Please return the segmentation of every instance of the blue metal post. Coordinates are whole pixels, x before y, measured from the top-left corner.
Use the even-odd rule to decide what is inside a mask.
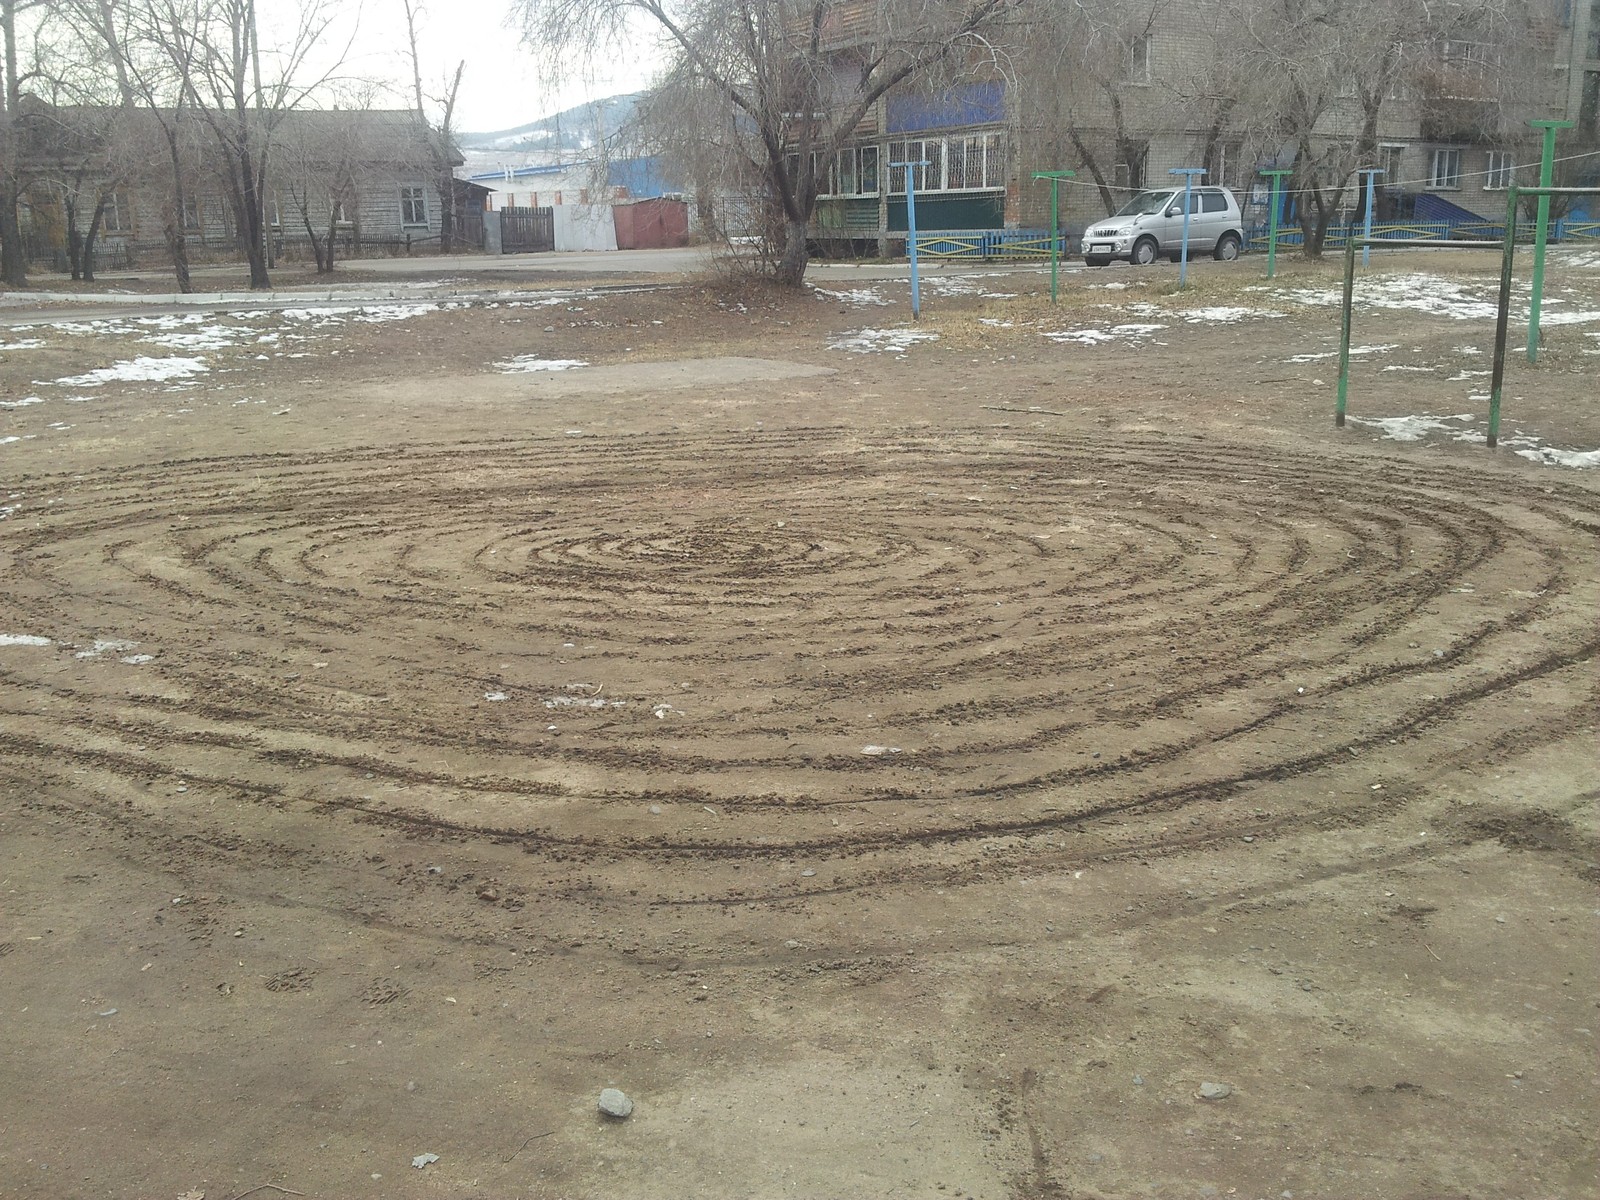
[[[1205,169],[1196,168],[1169,169],[1169,175],[1181,175],[1185,178],[1184,212],[1181,247],[1180,274],[1179,286],[1181,291],[1186,285],[1186,281],[1192,201],[1192,190],[1194,177],[1206,175]]]
[[[914,170],[931,165],[928,159],[914,162],[890,162],[890,168],[904,168],[906,172],[906,184],[908,231],[908,246],[913,320],[920,320],[920,293],[916,236],[915,199],[915,183]]]
[[[1374,204],[1375,200],[1375,176],[1385,173],[1382,169],[1363,169],[1360,173],[1366,175],[1365,192],[1365,206],[1363,264],[1364,269],[1370,267],[1370,258]]]

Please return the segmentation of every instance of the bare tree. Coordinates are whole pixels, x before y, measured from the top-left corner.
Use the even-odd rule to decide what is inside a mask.
[[[806,237],[819,192],[818,165],[829,162],[880,98],[977,41],[1016,7],[1012,0],[512,0],[529,42],[562,58],[599,52],[626,39],[629,21],[640,21],[667,39],[674,69],[701,81],[720,99],[723,114],[716,127],[735,121],[746,124],[760,148],[764,203],[773,211],[774,274],[781,283],[800,285],[810,256]]]
[[[1376,165],[1381,117],[1402,95],[1407,86],[1428,95],[1427,75],[1441,50],[1466,33],[1491,39],[1503,36],[1506,8],[1519,0],[1462,0],[1433,4],[1354,3],[1349,0],[1235,0],[1243,76],[1250,81],[1242,106],[1259,122],[1263,135],[1290,150],[1294,171],[1288,190],[1296,197],[1306,257],[1320,257],[1328,229],[1344,205],[1356,170]]]
[[[418,48],[417,25],[424,8],[419,0],[402,0],[406,15],[408,43],[413,75],[414,95],[417,117],[428,133],[433,161],[432,166],[440,202],[441,224],[441,252],[448,254],[454,251],[455,201],[454,154],[454,111],[466,63],[460,60],[440,95],[434,97],[436,111],[440,114],[437,122],[430,121],[424,98],[421,59]]]
[[[25,286],[27,282],[27,253],[23,243],[20,213],[21,198],[26,187],[24,146],[27,140],[26,120],[21,103],[26,74],[21,67],[22,53],[17,25],[18,16],[42,5],[46,0],[0,0],[0,50],[4,53],[3,82],[0,86],[0,279],[10,286]]]

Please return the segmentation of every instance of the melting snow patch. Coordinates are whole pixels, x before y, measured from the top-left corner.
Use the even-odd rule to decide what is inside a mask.
[[[15,342],[0,343],[0,352],[30,350],[44,347],[46,343],[40,339],[23,339]]]
[[[219,327],[213,327],[194,332],[173,332],[144,337],[141,341],[179,350],[213,350],[229,348],[238,344],[229,330]]]
[[[140,357],[133,360],[120,362],[79,376],[65,377],[52,381],[57,385],[84,387],[100,386],[109,382],[163,381],[207,373],[209,369],[203,359],[170,357],[161,359]]]
[[[53,644],[51,639],[34,635],[0,634],[0,647],[11,646],[26,646],[39,647],[48,646]]]
[[[1496,300],[1484,298],[1490,293],[1488,287],[1474,288],[1427,273],[1414,273],[1408,275],[1357,280],[1354,290],[1355,302],[1365,307],[1380,309],[1412,309],[1462,320],[1493,318],[1498,314]],[[1287,289],[1282,294],[1288,299],[1308,305],[1335,307],[1342,305],[1342,294],[1333,290]]]
[[[1138,340],[1167,327],[1160,324],[1123,324],[1107,329],[1088,329],[1046,332],[1041,335],[1058,343],[1070,343],[1092,346],[1120,340]]]
[[[836,291],[813,286],[812,291],[820,299],[825,299],[862,306],[870,305],[887,306],[890,302],[881,296],[875,288],[865,288]]]
[[[1289,357],[1283,361],[1291,364],[1312,362],[1337,357],[1338,351],[1324,351],[1326,352],[1305,353]],[[1353,346],[1349,349],[1352,357],[1387,352],[1397,348],[1397,344],[1372,344],[1374,345]]]
[[[1440,431],[1448,432],[1458,440],[1485,440],[1483,435],[1475,434],[1451,424],[1473,420],[1471,413],[1441,417],[1430,415],[1407,416],[1388,418],[1370,418],[1352,417],[1348,418],[1351,423],[1379,429],[1384,437],[1400,441],[1419,441],[1431,432]]]
[[[505,701],[509,698],[507,693],[500,691],[491,691],[484,694],[484,700],[491,702],[500,702]]]
[[[829,349],[857,353],[882,353],[886,352],[904,355],[914,343],[937,341],[940,335],[931,332],[903,329],[876,330],[865,329],[844,334],[827,344]]]
[[[1214,306],[1183,310],[1170,310],[1151,303],[1141,302],[1127,305],[1126,310],[1137,315],[1182,320],[1188,323],[1201,324],[1233,323],[1252,317],[1269,318],[1280,318],[1286,315],[1275,310],[1259,309],[1240,306]]]
[[[77,650],[74,657],[80,659],[96,658],[107,652],[122,652],[135,650],[139,643],[120,639],[105,639],[95,638],[91,647]]]
[[[1531,448],[1520,448],[1513,451],[1519,456],[1548,465],[1575,468],[1585,468],[1600,467],[1600,449],[1592,451],[1569,451],[1543,446],[1538,446]]]
[[[1541,322],[1544,326],[1581,324],[1600,321],[1600,311],[1590,310],[1545,312],[1541,317]]]
[[[154,656],[146,653],[141,653],[122,657],[119,661],[125,664],[134,665],[141,665],[153,661]]]
[[[581,708],[592,709],[620,708],[625,705],[625,701],[617,699],[608,700],[600,697],[586,697],[570,695],[558,695],[544,701],[544,706],[548,709]]]
[[[15,409],[40,404],[44,402],[41,397],[31,396],[13,401],[0,401],[0,408],[9,409]]]
[[[516,373],[550,371],[562,371],[589,366],[585,360],[562,360],[544,359],[531,355],[524,355],[494,363],[495,368],[504,373]]]

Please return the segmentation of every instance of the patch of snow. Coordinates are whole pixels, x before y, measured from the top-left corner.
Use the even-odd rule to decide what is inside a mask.
[[[40,339],[23,339],[15,342],[0,343],[0,352],[31,350],[44,347],[47,343]]]
[[[106,639],[96,638],[90,647],[77,650],[74,657],[78,659],[86,659],[97,658],[107,652],[119,652],[131,651],[137,648],[137,642],[120,639]]]
[[[1600,321],[1600,311],[1592,310],[1580,310],[1567,312],[1544,312],[1541,316],[1541,326],[1581,324]]]
[[[605,699],[601,697],[587,697],[571,695],[558,695],[545,700],[543,705],[548,709],[559,709],[574,708],[595,709],[620,708],[625,706],[625,701],[618,699]]]
[[[141,653],[122,657],[119,661],[125,664],[134,665],[141,665],[150,662],[154,660],[154,656],[146,653]]]
[[[218,326],[194,332],[174,332],[145,337],[141,341],[177,350],[215,350],[233,347],[239,344],[232,335],[231,331]]]
[[[915,343],[938,341],[939,335],[931,332],[907,329],[864,329],[843,334],[827,344],[829,349],[855,353],[893,353],[904,356]]]
[[[38,647],[53,645],[52,639],[34,635],[4,634],[0,632],[0,647],[7,646],[31,646]]]
[[[1381,431],[1384,437],[1399,441],[1418,441],[1432,432],[1447,432],[1457,440],[1487,440],[1483,435],[1474,435],[1452,423],[1471,421],[1474,414],[1469,413],[1442,417],[1430,415],[1422,415],[1380,418],[1348,417],[1350,423],[1375,428]]]
[[[1589,451],[1568,451],[1545,446],[1513,450],[1517,455],[1547,465],[1574,468],[1587,468],[1600,467],[1600,449]]]
[[[550,371],[562,371],[589,366],[589,362],[582,360],[567,360],[543,359],[533,355],[523,355],[494,363],[496,369],[504,373],[516,373]]]
[[[1043,332],[1042,336],[1058,343],[1068,343],[1092,346],[1117,341],[1132,341],[1149,336],[1167,327],[1160,324],[1124,324],[1105,329],[1087,329]]]
[[[13,401],[0,401],[0,408],[9,409],[15,409],[43,403],[43,398],[35,396],[32,396]]]
[[[886,306],[891,302],[885,298],[873,287],[837,291],[813,286],[811,290],[818,298],[862,306],[871,305]]]
[[[1372,309],[1415,310],[1460,320],[1491,319],[1497,315],[1496,289],[1486,286],[1471,286],[1423,271],[1406,275],[1359,279],[1354,284],[1354,300],[1357,305]],[[1286,289],[1279,294],[1287,299],[1307,305],[1333,307],[1342,306],[1342,293],[1336,290]]]
[[[140,357],[76,376],[60,378],[51,382],[59,386],[89,387],[100,386],[110,382],[128,382],[161,381],[184,378],[210,371],[202,358],[161,358]]]

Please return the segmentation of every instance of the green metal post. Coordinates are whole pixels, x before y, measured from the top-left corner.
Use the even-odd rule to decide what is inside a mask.
[[[1059,181],[1064,178],[1071,178],[1075,176],[1075,171],[1034,172],[1033,179],[1049,179],[1051,184],[1051,303],[1056,304],[1058,293],[1059,221]]]
[[[1550,207],[1550,195],[1540,194],[1538,201],[1534,249],[1532,287],[1526,355],[1530,363],[1537,362],[1545,259]],[[1573,128],[1573,121],[1547,120],[1535,120],[1528,123],[1533,127],[1543,131],[1543,139],[1539,183],[1540,189],[1547,189],[1553,186],[1553,166],[1556,134],[1558,130]]]
[[[1348,392],[1350,347],[1353,303],[1353,284],[1355,269],[1355,246],[1357,239],[1352,235],[1346,239],[1342,301],[1342,321],[1338,389],[1335,419],[1335,427],[1342,428],[1345,424]]]
[[[1503,253],[1492,377],[1487,445],[1491,450],[1497,446],[1504,375],[1515,242],[1515,221],[1520,190],[1513,185],[1509,188],[1507,216],[1503,245]]]
[[[1271,178],[1272,184],[1269,219],[1269,234],[1267,278],[1274,278],[1281,197],[1282,178],[1293,173],[1291,169],[1271,169],[1260,172]]]

